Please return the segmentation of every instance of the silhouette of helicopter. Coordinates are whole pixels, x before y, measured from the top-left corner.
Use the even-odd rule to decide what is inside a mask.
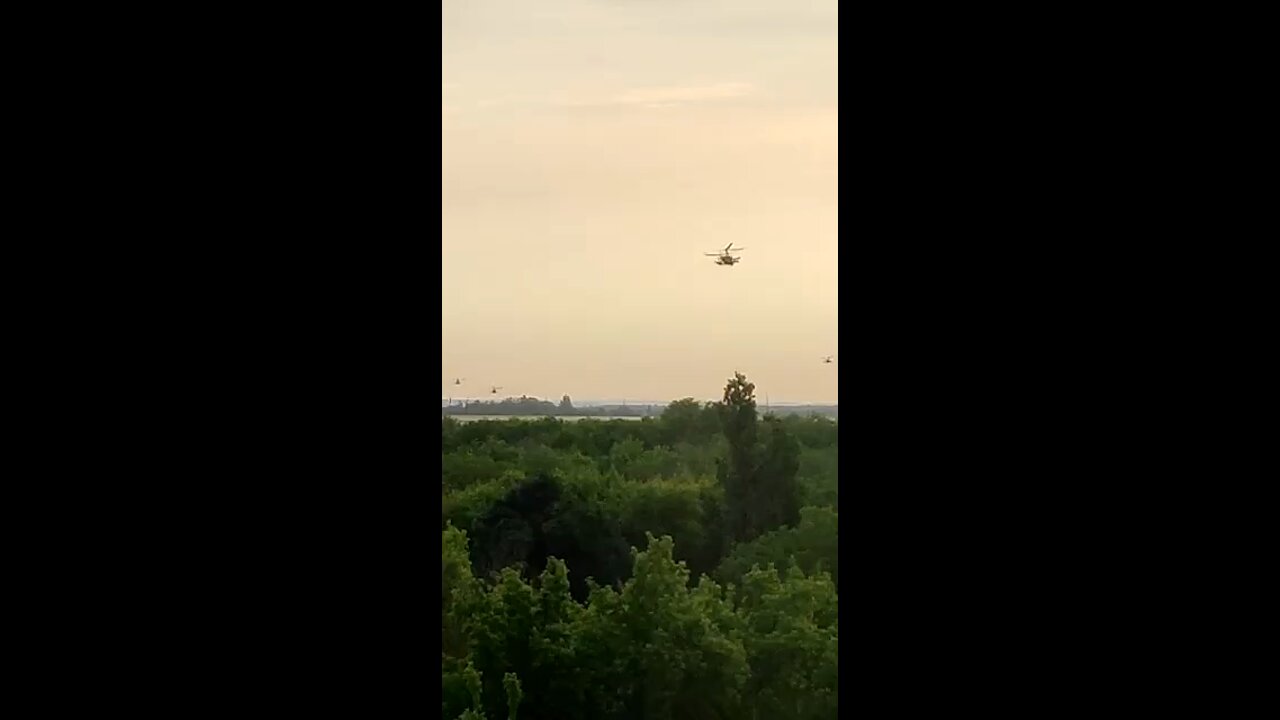
[[[461,385],[463,380],[465,380],[465,378],[456,378],[454,384],[457,385]]]
[[[498,390],[502,389],[502,386],[492,386],[491,390],[491,394],[497,394]]]
[[[833,363],[833,361],[832,356],[825,356],[823,359],[824,364],[829,364]]]
[[[718,265],[727,266],[731,266],[740,261],[741,258],[731,255],[730,252],[740,252],[746,248],[732,248],[732,242],[721,251],[716,253],[703,253],[708,256],[717,258],[715,262]]]

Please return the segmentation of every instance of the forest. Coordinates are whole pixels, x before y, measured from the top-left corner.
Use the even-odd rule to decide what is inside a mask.
[[[442,417],[442,718],[446,720],[558,719],[681,720],[712,718],[766,720],[836,718],[838,700],[838,421],[826,417],[758,413],[754,384],[735,372],[719,402],[673,401],[655,419],[567,422],[553,418],[463,422]]]

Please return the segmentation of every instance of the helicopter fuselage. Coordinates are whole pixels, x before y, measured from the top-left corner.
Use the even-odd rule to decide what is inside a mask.
[[[731,243],[723,249],[713,253],[705,253],[705,255],[715,258],[715,264],[723,266],[731,266],[739,262],[741,258],[730,254],[733,252],[738,252],[746,248],[733,248]]]

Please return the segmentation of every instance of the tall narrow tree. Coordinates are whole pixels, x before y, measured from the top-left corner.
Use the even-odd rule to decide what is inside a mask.
[[[799,467],[799,446],[781,423],[772,418],[768,419],[765,440],[761,442],[758,416],[754,393],[755,386],[739,372],[726,385],[722,402],[718,406],[723,431],[729,446],[727,461],[718,465],[718,476],[725,492],[727,529],[732,539],[741,542],[748,541],[771,529],[798,521],[799,498],[796,477]]]

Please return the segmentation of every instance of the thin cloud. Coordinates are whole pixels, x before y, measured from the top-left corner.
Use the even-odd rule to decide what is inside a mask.
[[[613,98],[612,102],[618,104],[635,104],[644,105],[679,102],[696,102],[740,97],[750,94],[753,89],[750,84],[734,82],[703,86],[687,86],[644,88],[631,89]]]
[[[560,104],[577,107],[622,106],[653,108],[675,107],[687,103],[707,102],[742,97],[752,94],[755,89],[751,84],[738,82],[730,82],[708,85],[652,87],[632,88],[606,99],[582,101],[567,101]]]

